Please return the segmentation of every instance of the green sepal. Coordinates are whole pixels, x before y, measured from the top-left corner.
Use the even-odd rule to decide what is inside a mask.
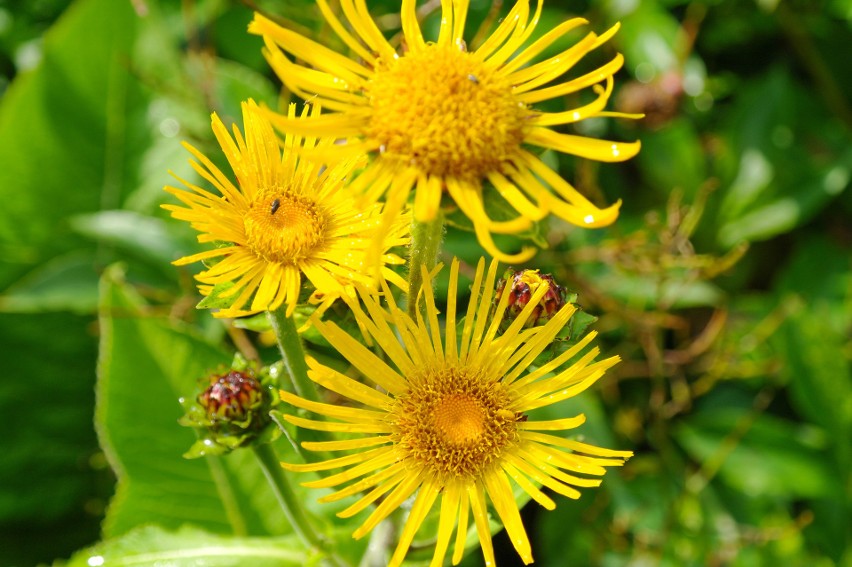
[[[559,332],[554,339],[549,348],[545,349],[536,359],[534,363],[536,366],[540,366],[558,356],[578,343],[586,334],[586,330],[590,325],[598,320],[599,318],[582,310],[581,306],[574,304],[577,309],[566,324]],[[576,299],[576,294],[571,294],[568,299],[572,304]],[[581,352],[578,356],[582,356]]]
[[[239,294],[235,293],[226,297],[221,297],[224,293],[233,288],[235,282],[229,281],[216,284],[213,288],[196,306],[197,309],[227,309],[232,307],[236,300]]]
[[[577,310],[557,337],[566,341],[570,341],[572,345],[577,343],[584,335],[587,328],[592,324],[598,320],[598,317],[591,314],[583,310],[580,306],[575,304]],[[570,301],[573,303],[576,299]]]
[[[273,331],[267,315],[265,311],[257,314],[245,317],[241,317],[233,320],[234,327],[248,330],[260,333]]]
[[[246,436],[241,436],[215,439],[210,437],[206,437],[198,440],[183,455],[184,458],[191,459],[209,456],[220,456],[226,454],[239,447],[246,441]]]

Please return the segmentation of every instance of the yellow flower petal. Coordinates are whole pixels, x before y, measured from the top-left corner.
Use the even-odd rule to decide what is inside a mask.
[[[462,560],[468,528],[468,514],[472,514],[486,563],[494,563],[487,510],[490,502],[524,562],[532,562],[531,549],[513,493],[512,481],[548,510],[556,505],[535,483],[569,498],[579,498],[577,487],[597,487],[607,467],[622,465],[628,453],[596,448],[543,433],[579,427],[585,419],[584,415],[540,421],[526,420],[525,410],[551,404],[580,391],[599,378],[616,358],[593,362],[598,350],[587,348],[592,335],[538,371],[527,367],[568,322],[575,308],[564,307],[545,325],[521,330],[524,315],[501,334],[496,320],[509,299],[503,294],[495,311],[493,297],[499,264],[478,262],[458,348],[456,327],[459,260],[451,262],[446,318],[442,323],[430,274],[424,273],[420,309],[412,317],[397,305],[384,281],[374,291],[357,285],[364,308],[350,300],[354,316],[366,339],[387,355],[385,361],[334,324],[316,320],[316,328],[367,380],[390,384],[387,394],[378,392],[309,358],[310,377],[341,395],[367,404],[369,409],[304,401],[284,392],[282,400],[350,423],[316,422],[285,414],[285,419],[298,426],[351,434],[353,439],[303,445],[308,450],[352,450],[351,454],[313,464],[283,464],[289,470],[305,472],[344,468],[336,474],[302,484],[314,488],[343,487],[320,500],[328,503],[362,493],[357,501],[337,515],[347,518],[377,505],[353,536],[362,537],[417,493],[389,565],[399,566],[428,513],[441,498],[432,566],[442,566],[456,527],[452,563]],[[543,296],[548,286],[538,286],[533,298]],[[406,371],[391,365],[400,360]],[[574,364],[559,371],[570,360]]]
[[[334,114],[305,120],[275,119],[276,127],[289,134],[336,135],[371,153],[371,162],[352,183],[352,191],[368,203],[385,200],[389,217],[399,214],[412,198],[415,218],[422,223],[433,219],[447,194],[473,223],[477,238],[487,252],[506,262],[520,263],[532,257],[536,249],[527,247],[517,254],[499,250],[492,234],[518,234],[551,213],[582,227],[607,226],[617,215],[619,207],[590,208],[578,197],[563,201],[562,187],[531,182],[524,147],[531,144],[601,161],[618,161],[636,154],[639,144],[604,142],[544,130],[548,127],[606,115],[604,109],[612,91],[613,76],[624,63],[621,55],[586,74],[572,77],[566,74],[589,53],[608,41],[619,30],[617,24],[599,36],[592,32],[563,52],[535,64],[535,59],[552,44],[587,21],[577,18],[556,25],[531,43],[542,16],[542,0],[532,13],[529,0],[518,0],[480,46],[469,52],[463,38],[469,1],[465,0],[442,0],[438,38],[425,38],[417,17],[415,0],[403,0],[400,10],[404,50],[393,49],[370,15],[364,0],[341,0],[342,17],[333,13],[327,0],[320,2],[320,10],[334,32],[359,58],[363,65],[257,15],[249,31],[265,37],[267,59],[289,89],[307,100],[317,96]],[[594,89],[597,99],[577,109],[549,114],[539,113],[532,105],[586,89]],[[490,180],[519,217],[507,220],[489,218],[483,200],[482,186]],[[390,229],[391,221],[383,222],[379,234]]]
[[[194,157],[193,168],[219,192],[220,196],[182,180],[187,190],[167,186],[166,191],[176,196],[185,206],[165,205],[175,219],[187,221],[200,232],[198,240],[203,243],[221,242],[229,245],[191,255],[176,261],[176,265],[221,258],[197,275],[197,279],[205,285],[234,284],[217,296],[232,303],[220,311],[217,316],[240,316],[286,305],[286,313],[292,314],[298,302],[302,272],[326,301],[343,296],[354,281],[374,283],[386,260],[393,260],[388,250],[407,241],[404,225],[398,224],[399,211],[394,212],[393,230],[386,230],[381,206],[361,207],[342,184],[362,163],[360,156],[325,166],[302,159],[298,154],[303,148],[327,148],[335,145],[331,138],[320,141],[289,134],[281,144],[269,120],[269,113],[248,100],[242,107],[245,135],[235,126],[231,133],[216,115],[212,115],[212,128],[239,184],[239,190],[210,159],[192,146],[184,144]],[[297,118],[292,104],[287,116],[275,119],[298,123],[306,119],[320,121],[327,119],[314,110],[307,111]],[[368,251],[376,257],[367,268]]]

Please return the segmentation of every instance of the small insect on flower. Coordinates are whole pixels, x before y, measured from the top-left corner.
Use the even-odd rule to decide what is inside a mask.
[[[177,219],[187,222],[198,231],[200,243],[216,242],[222,244],[176,260],[175,266],[204,261],[205,269],[196,275],[201,293],[206,296],[199,307],[216,309],[216,317],[237,317],[284,308],[290,317],[300,302],[304,283],[315,291],[308,301],[326,306],[342,295],[349,294],[353,281],[369,286],[376,285],[377,271],[403,289],[408,284],[387,266],[404,262],[389,249],[408,243],[408,223],[403,215],[385,223],[384,204],[360,204],[342,186],[359,166],[359,157],[350,157],[328,165],[304,159],[302,152],[326,149],[334,145],[334,139],[287,135],[280,141],[264,111],[252,100],[242,103],[243,132],[235,125],[231,131],[215,113],[211,118],[212,129],[234,175],[215,167],[212,160],[190,145],[185,146],[195,158],[191,163],[196,172],[215,188],[214,192],[179,178],[186,188],[168,187],[164,188],[182,203],[162,205]],[[287,116],[297,120],[320,116],[320,108],[307,105],[297,118],[296,105],[290,105]]]

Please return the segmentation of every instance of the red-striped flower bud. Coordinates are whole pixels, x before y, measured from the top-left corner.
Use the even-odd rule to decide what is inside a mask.
[[[510,294],[507,308],[504,314],[504,322],[509,323],[515,319],[527,305],[538,288],[543,285],[548,286],[548,290],[539,302],[524,324],[525,328],[544,324],[548,320],[568,302],[568,295],[565,289],[556,283],[552,275],[548,274],[541,275],[538,270],[527,269],[516,272],[510,268],[496,284],[494,303],[498,304],[504,292]]]
[[[268,415],[278,402],[277,383],[267,368],[258,368],[238,356],[230,369],[214,373],[202,380],[203,391],[192,401],[181,399],[187,413],[181,418],[180,424],[201,430],[201,437],[184,456],[188,458],[225,453],[253,442],[265,442],[281,434]]]

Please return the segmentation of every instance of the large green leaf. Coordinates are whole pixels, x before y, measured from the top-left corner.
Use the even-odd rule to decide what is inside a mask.
[[[183,411],[177,399],[195,394],[198,380],[230,362],[231,355],[211,345],[187,329],[173,323],[165,316],[157,316],[122,280],[121,269],[114,267],[106,271],[102,284],[101,309],[101,341],[98,378],[96,423],[101,442],[118,476],[117,492],[110,506],[104,526],[105,536],[120,535],[139,525],[153,523],[175,528],[189,521],[212,531],[242,534],[282,533],[288,529],[269,489],[250,451],[238,451],[221,458],[186,460],[181,456],[195,440],[193,432],[176,424]]]
[[[852,304],[848,300],[852,284],[849,250],[839,238],[835,240],[827,233],[819,231],[799,239],[792,256],[783,270],[777,277],[774,291],[780,298],[789,295],[799,295],[805,298],[810,311],[817,304],[826,305],[828,318],[821,321],[830,328],[829,332],[840,336],[852,323]]]
[[[642,64],[650,65],[654,73],[661,73],[677,69],[684,39],[682,32],[676,19],[656,1],[635,3],[613,4],[612,16],[621,21],[622,27],[616,40],[624,53],[627,64],[631,69]]]
[[[0,297],[0,312],[29,313],[68,311],[83,314],[90,314],[96,311],[98,296],[98,276],[93,268],[97,262],[94,252],[87,250],[71,251],[40,265],[6,289]]]
[[[710,463],[711,468],[717,468],[722,481],[751,498],[814,498],[829,497],[841,490],[841,486],[825,457],[825,439],[812,429],[764,414],[753,416],[746,410],[730,408],[704,412],[689,417],[675,428],[675,438],[698,463]]]
[[[682,190],[690,202],[698,190],[706,182],[707,169],[699,135],[692,123],[681,118],[672,122],[662,129],[645,133],[642,137],[642,150],[637,157],[638,163],[644,174],[656,189],[667,195],[673,190]]]
[[[62,220],[68,213],[95,209],[121,195],[133,170],[125,166],[147,135],[140,131],[131,141],[124,126],[145,109],[144,98],[126,64],[137,21],[130,3],[105,0],[81,0],[65,13],[40,42],[27,44],[41,54],[41,64],[20,74],[3,94],[0,110],[0,288],[4,290],[3,309],[23,313],[65,308],[80,312],[93,308],[96,275],[89,251],[64,255],[84,243],[70,233]],[[95,341],[91,319],[63,313],[1,316],[0,347],[7,361],[0,391],[0,410],[13,426],[6,438],[0,466],[0,528],[4,535],[0,543],[4,564],[32,564],[65,553],[97,536],[99,499],[107,476],[92,469],[97,446],[92,424]],[[4,45],[16,33],[16,26],[37,19],[41,28],[59,7],[35,2],[9,9],[6,2],[0,11]],[[26,275],[12,291],[8,285]]]
[[[780,65],[742,91],[731,115],[728,135],[734,154],[739,156],[739,165],[734,176],[723,190],[719,211],[718,242],[729,247],[741,241],[763,240],[789,231],[812,218],[848,186],[852,175],[852,151],[848,146],[848,134],[832,122],[821,131],[815,131],[825,112],[815,105],[812,95],[793,82],[791,75]],[[817,135],[820,139],[819,145],[812,142]]]
[[[852,454],[852,369],[844,349],[849,338],[840,334],[825,323],[831,318],[831,306],[826,303],[817,303],[802,307],[786,320],[777,338],[780,352],[783,358],[782,374],[788,379],[793,402],[803,415],[826,430],[835,448],[839,470],[847,470]]]
[[[107,498],[109,478],[92,467],[98,448],[91,421],[94,404],[93,388],[95,371],[96,341],[88,318],[66,313],[32,314],[5,314],[0,314],[0,347],[3,363],[3,375],[0,381],[0,411],[8,425],[0,442],[0,565],[30,565],[40,561],[50,561],[56,554],[65,554],[97,537],[99,519],[85,508]]]
[[[111,0],[80,0],[71,7],[45,37],[41,64],[32,72],[19,76],[4,95],[0,107],[0,154],[3,166],[0,170],[0,192],[3,202],[0,212],[0,289],[26,271],[28,266],[41,262],[80,245],[82,241],[70,234],[63,220],[69,214],[117,206],[126,190],[136,182],[134,164],[148,140],[146,130],[130,130],[144,116],[146,96],[127,64],[139,21],[130,2],[115,2]]]
[[[797,307],[785,320],[778,333],[773,336],[773,343],[782,360],[780,370],[790,389],[792,403],[802,416],[825,429],[836,449],[837,464],[840,470],[847,469],[852,458],[852,373],[848,353],[848,330],[852,324],[852,303],[848,302],[852,282],[848,251],[834,243],[822,234],[800,242],[793,257],[777,280],[776,293],[780,299]]]
[[[69,218],[70,225],[76,231],[94,240],[110,244],[149,261],[173,273],[175,269],[169,264],[179,256],[183,243],[174,238],[170,229],[172,225],[161,219],[143,215],[131,211],[111,210],[95,213],[79,215]]]
[[[224,537],[188,527],[175,531],[168,531],[152,525],[133,530],[120,537],[108,540],[76,553],[67,563],[67,567],[96,567],[101,565],[114,567],[164,565],[171,567],[195,567],[202,565],[209,567],[237,567],[248,565],[255,567],[281,567],[305,565],[308,559],[299,541],[295,537],[277,538],[244,538]]]

